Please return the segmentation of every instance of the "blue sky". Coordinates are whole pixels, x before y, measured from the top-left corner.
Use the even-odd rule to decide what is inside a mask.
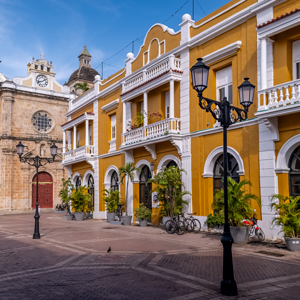
[[[104,63],[103,71],[105,79],[120,69],[125,65],[126,54],[132,51],[132,45],[123,48],[135,40],[134,47],[135,56],[143,42],[143,37],[154,23],[162,23],[178,32],[183,13],[188,13],[192,15],[192,6],[193,0],[154,0],[150,1],[140,0],[50,0],[0,0],[0,61],[0,72],[11,79],[16,76],[27,76],[27,63],[31,62],[32,57],[40,58],[40,54],[44,53],[47,60],[52,61],[57,80],[62,83],[67,81],[72,72],[78,68],[78,56],[85,44],[92,57],[92,66],[101,74],[101,62],[109,58],[122,49],[121,52]],[[195,22],[225,4],[230,0],[194,0],[195,6]]]

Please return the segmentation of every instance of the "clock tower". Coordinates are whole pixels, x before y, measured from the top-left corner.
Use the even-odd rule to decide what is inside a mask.
[[[13,82],[18,85],[27,86],[33,88],[47,90],[51,92],[51,93],[56,92],[69,93],[69,87],[61,85],[60,83],[55,80],[55,73],[53,72],[53,68],[52,61],[48,62],[44,57],[43,52],[40,59],[35,60],[33,56],[32,61],[27,64],[27,77],[21,78],[23,77],[14,77]]]

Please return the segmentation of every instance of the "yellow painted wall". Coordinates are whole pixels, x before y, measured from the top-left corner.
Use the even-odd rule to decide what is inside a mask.
[[[292,61],[292,43],[300,38],[300,25],[289,30],[283,32],[277,35],[270,37],[275,41],[273,44],[273,53],[274,61],[273,65],[274,69],[274,85],[280,84],[286,82],[293,80]]]
[[[293,10],[298,9],[300,8],[299,1],[300,0],[288,0],[276,6],[274,6],[273,11],[273,17],[274,19],[281,16],[282,15],[286,15],[284,14],[289,13]]]
[[[278,193],[281,195],[285,196],[289,196],[289,174],[287,173],[283,173],[281,174],[277,174],[278,180]]]
[[[243,83],[245,77],[249,77],[252,84],[257,85],[257,64],[256,43],[252,42],[256,39],[256,18],[254,17],[244,23],[202,45],[195,47],[190,50],[190,68],[196,63],[198,57],[202,57],[219,49],[237,41],[242,41],[242,46],[235,55],[232,55],[216,62],[210,65],[208,84],[207,88],[204,92],[204,96],[212,99],[216,99],[216,72],[231,65],[232,67],[232,79],[233,105],[243,108],[239,103],[238,86]],[[198,96],[192,86],[192,82],[190,80],[190,120],[191,132],[208,128],[212,128],[215,122],[210,114],[200,108],[198,104]],[[257,95],[255,92],[253,103],[250,107],[249,110],[248,118],[252,118],[257,110]]]
[[[148,50],[151,42],[154,38],[157,38],[161,43],[164,39],[165,40],[165,44],[166,52],[168,52],[176,47],[180,45],[181,34],[180,33],[173,35],[169,34],[167,30],[164,32],[161,26],[157,25],[150,30],[145,38],[144,43],[144,44],[140,49],[140,51],[138,55],[132,64],[132,72],[134,72],[142,67],[143,67],[143,62],[144,52]],[[152,59],[156,56],[155,55],[154,53],[152,57],[151,50],[150,48],[150,56]],[[152,50],[155,51],[157,50]]]
[[[88,104],[90,105],[86,106],[79,110],[75,112],[71,115],[71,120],[72,120],[80,116],[86,112],[93,112],[93,104]]]
[[[152,40],[152,42],[150,44],[150,50],[149,48],[150,54],[150,61],[151,61],[156,58],[158,57],[159,53],[159,45],[157,40],[155,39],[156,40]]]
[[[92,166],[86,162],[78,162],[80,163],[76,163],[72,165],[72,172],[73,174],[77,172],[79,173],[82,179],[83,179],[85,173],[89,170],[93,171]]]
[[[223,145],[223,139],[222,132],[214,134],[192,138],[191,142],[192,160],[192,188],[193,210],[198,215],[205,216],[212,212],[211,207],[213,200],[213,178],[203,178],[202,175],[204,168],[205,161],[212,150]],[[245,176],[240,176],[240,180],[245,179],[251,181],[253,187],[249,187],[248,191],[260,197],[259,166],[258,130],[258,125],[254,125],[247,127],[228,131],[228,145],[236,150],[240,155],[244,163],[245,172]],[[253,200],[253,207],[256,208],[258,216],[260,216],[260,209]]]
[[[102,81],[102,86],[101,84],[99,88],[101,92],[103,90],[105,89],[111,85],[117,82],[123,78],[125,77],[125,75],[124,68],[120,70],[107,78]],[[114,78],[115,77],[117,78]],[[115,79],[112,79],[113,78]]]

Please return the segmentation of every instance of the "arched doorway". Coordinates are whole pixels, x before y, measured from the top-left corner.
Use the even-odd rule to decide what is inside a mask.
[[[151,172],[148,166],[146,164],[142,169],[141,171],[139,185],[139,203],[143,203],[146,207],[152,209],[152,201],[151,197],[152,183],[147,183],[148,180],[151,179]]]
[[[38,203],[40,207],[41,208],[53,208],[53,181],[52,176],[48,173],[44,172],[40,172],[39,174],[38,172]],[[32,208],[36,207],[36,184],[37,179],[35,174],[32,183]]]
[[[289,162],[289,169],[290,167],[289,176],[289,182],[290,196],[297,197],[295,196],[300,196],[300,146],[296,148],[291,155]],[[300,207],[300,203],[298,203],[299,205]]]
[[[79,176],[76,177],[75,186],[76,190],[79,189],[77,188],[81,186],[81,180]]]
[[[113,171],[112,175],[111,176],[110,188],[114,191],[119,190],[119,188],[118,175],[116,171]]]
[[[166,168],[168,168],[172,166],[177,167],[178,167],[177,163],[175,161],[171,160],[166,166]]]
[[[213,188],[214,192],[217,190],[224,188],[223,177],[224,172],[223,167],[224,162],[223,158],[223,154],[218,157],[218,158],[215,163],[213,177]],[[241,181],[240,180],[239,174],[237,173],[239,169],[238,164],[234,156],[229,153],[228,154],[228,176],[230,177],[237,182]]]
[[[94,179],[92,175],[90,174],[89,173],[88,182],[87,180],[87,185],[89,189],[88,191],[91,196],[92,200],[91,205],[91,209],[93,212],[94,204]]]

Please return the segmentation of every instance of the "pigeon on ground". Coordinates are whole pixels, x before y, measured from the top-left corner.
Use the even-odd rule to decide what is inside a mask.
[[[107,251],[107,253],[111,251],[111,247],[109,247]]]

